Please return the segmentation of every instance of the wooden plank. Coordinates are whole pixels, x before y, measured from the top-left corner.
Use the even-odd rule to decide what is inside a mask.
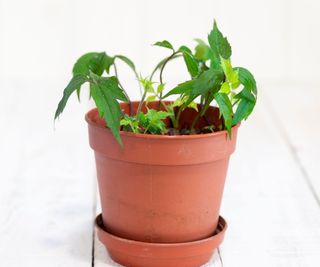
[[[303,173],[305,179],[309,186],[311,191],[318,202],[320,208],[320,184],[319,173],[320,145],[319,130],[320,132],[320,121],[319,117],[320,111],[320,94],[318,86],[305,84],[295,84],[281,87],[281,91],[277,86],[269,86],[265,93],[268,101],[269,108],[278,128],[279,128],[282,136],[289,147],[299,167]]]
[[[302,172],[280,131],[278,125],[270,114],[270,110],[262,92],[254,115],[248,121],[243,124],[239,131],[238,147],[235,154],[232,158],[224,197],[222,213],[230,224],[222,250],[223,259],[225,267],[240,266],[253,267],[288,266],[293,267],[304,266],[317,266],[320,262],[319,248],[320,244],[320,218],[319,207],[313,196]],[[279,92],[283,88],[278,88]]]
[[[92,259],[92,225],[94,213],[93,207],[95,203],[93,187],[93,163],[88,144],[87,131],[83,118],[86,107],[79,106],[73,98],[69,107],[61,122],[56,125],[57,130],[53,131],[53,116],[56,103],[62,91],[56,89],[62,86],[45,81],[45,88],[34,83],[25,82],[20,84],[14,81],[3,85],[7,89],[0,91],[1,134],[0,143],[1,150],[0,209],[0,266],[16,267],[20,266],[29,267],[44,266],[48,267],[67,266],[90,267]]]

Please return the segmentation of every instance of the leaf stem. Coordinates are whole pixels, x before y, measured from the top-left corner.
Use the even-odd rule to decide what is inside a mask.
[[[181,114],[184,108],[184,107],[182,104],[179,108],[177,115],[173,123],[174,128],[177,129],[179,128],[179,122]]]
[[[176,56],[174,55],[178,55],[176,54],[180,53],[180,51],[176,51],[174,52],[166,59],[161,67],[159,76],[160,82],[160,84],[163,84],[163,72],[165,67],[170,60]],[[159,98],[161,104],[163,94],[162,90],[160,93],[160,97]]]
[[[201,110],[199,111],[197,115],[193,121],[191,126],[191,130],[193,130],[195,126],[198,122],[201,117],[205,114],[211,102],[210,99],[210,93],[209,93],[206,98],[205,101],[204,107],[201,106]]]
[[[122,85],[119,79],[118,74],[117,67],[114,61],[113,65],[116,78],[117,76],[118,83],[126,97],[128,99],[129,109],[130,116],[132,115],[133,109],[132,103],[129,96]]]
[[[141,111],[142,107],[142,106],[145,100],[147,94],[147,90],[145,89],[144,88],[144,92],[140,101],[137,109],[136,116],[136,118]]]

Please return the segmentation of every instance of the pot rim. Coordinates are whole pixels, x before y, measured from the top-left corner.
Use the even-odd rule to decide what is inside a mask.
[[[120,136],[124,136],[137,138],[152,139],[176,140],[192,140],[197,139],[208,138],[223,135],[228,135],[227,130],[222,130],[217,132],[211,133],[202,134],[184,135],[171,135],[173,136],[165,135],[155,135],[151,134],[135,133],[123,131],[120,131]],[[97,108],[93,108],[86,113],[85,118],[85,119],[89,125],[109,132],[111,133],[110,129],[99,124],[93,121],[90,115],[97,111]],[[240,122],[239,124],[235,125],[231,128],[232,132],[238,128],[241,124]]]

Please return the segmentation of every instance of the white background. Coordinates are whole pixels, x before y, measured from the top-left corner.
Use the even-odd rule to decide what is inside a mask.
[[[91,51],[105,51],[110,55],[123,54],[133,59],[142,75],[149,75],[157,62],[169,53],[165,48],[152,47],[152,43],[166,38],[178,48],[182,43],[194,47],[193,38],[206,38],[215,17],[222,32],[228,37],[233,49],[233,66],[245,66],[254,73],[259,87],[259,97],[256,112],[242,128],[237,152],[232,162],[224,200],[223,213],[231,223],[227,240],[222,248],[226,267],[277,266],[318,266],[320,262],[319,252],[320,238],[319,196],[320,190],[318,165],[319,161],[319,95],[320,0],[265,0],[217,1],[201,0],[193,1],[143,0],[139,1],[107,0],[0,0],[0,237],[0,266],[10,267],[25,266],[92,266],[92,222],[96,212],[96,194],[93,157],[88,145],[84,114],[90,105],[84,92],[80,105],[74,95],[54,129],[53,118],[56,106],[71,75],[72,65],[81,54]],[[188,77],[182,62],[178,60],[169,66],[163,76],[170,86]],[[138,98],[138,89],[134,76],[121,64],[120,69],[122,82],[132,98]],[[96,240],[96,266],[105,266],[106,256]],[[252,231],[248,236],[244,229]]]
[[[78,56],[88,51],[105,51],[110,54],[122,53],[129,56],[135,61],[139,71],[145,75],[151,73],[151,67],[167,52],[151,46],[155,41],[167,39],[177,46],[183,43],[194,45],[193,38],[205,38],[211,27],[213,19],[217,20],[222,32],[228,37],[233,48],[233,61],[235,65],[243,65],[253,70],[259,83],[319,82],[318,68],[320,39],[319,34],[320,21],[319,17],[320,5],[317,0],[271,0],[213,1],[206,0],[190,1],[151,1],[95,0],[91,1],[77,0],[32,0],[26,1],[0,0],[0,72],[2,81],[20,83],[16,87],[23,94],[28,93],[23,90],[23,84],[42,81],[43,91],[54,90],[58,95],[70,77],[71,67]],[[178,81],[179,74],[171,73],[168,77]],[[58,87],[54,89],[48,86],[52,81],[57,82]],[[59,98],[55,95],[53,102]]]

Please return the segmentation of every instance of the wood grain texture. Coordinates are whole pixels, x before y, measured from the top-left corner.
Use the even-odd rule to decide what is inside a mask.
[[[1,136],[0,141],[1,152],[0,207],[0,266],[11,267],[23,266],[27,267],[44,266],[49,267],[66,266],[91,267],[92,233],[92,221],[94,213],[93,161],[89,151],[85,124],[83,120],[83,115],[73,121],[67,111],[61,122],[56,124],[56,132],[53,126],[54,103],[48,104],[47,100],[33,104],[33,97],[37,95],[43,99],[52,99],[54,90],[57,85],[53,83],[45,88],[25,82],[22,87],[12,86],[15,83],[3,84],[6,89],[0,91]],[[79,114],[83,114],[83,106],[77,106],[73,99],[71,104]]]
[[[56,131],[53,131],[52,119],[55,105],[44,101],[36,106],[27,104],[32,103],[34,94],[39,94],[42,99],[55,97],[50,89],[61,86],[53,83],[46,90],[27,82],[22,84],[5,84],[6,88],[21,88],[14,90],[0,91],[0,115],[0,122],[2,126],[0,142],[1,151],[0,208],[0,266],[13,267],[30,266],[93,266],[104,267],[120,266],[112,261],[97,238],[93,236],[93,220],[100,209],[95,194],[96,189],[93,156],[88,145],[86,126],[82,117],[88,105],[79,105],[73,98],[63,117],[56,125]],[[308,87],[308,100],[300,98],[301,87],[283,86],[279,88],[266,86],[261,89],[257,108],[248,122],[244,122],[240,129],[237,149],[231,160],[221,213],[230,224],[221,248],[223,267],[268,267],[272,266],[289,267],[312,267],[320,265],[320,215],[317,200],[319,193],[319,173],[318,168],[320,143],[317,134],[318,129],[319,95],[316,87]],[[205,267],[222,267],[217,253]],[[273,92],[277,92],[278,99],[273,98]],[[80,114],[76,118],[72,113]],[[36,118],[29,121],[25,118]]]
[[[320,243],[320,218],[319,207],[313,196],[302,172],[295,158],[283,137],[278,126],[270,112],[270,108],[264,93],[269,88],[262,88],[258,104],[254,114],[247,123],[245,122],[239,130],[239,137],[237,150],[230,163],[230,169],[226,185],[226,191],[224,196],[222,213],[230,224],[222,250],[223,259],[226,267],[241,266],[257,266],[261,267],[278,266],[315,266],[320,263],[319,247]],[[295,116],[299,111],[297,110],[290,115]],[[278,87],[278,91],[283,89]]]
[[[269,86],[265,93],[269,110],[272,117],[276,124],[276,126],[279,130],[284,141],[290,149],[291,154],[295,157],[296,162],[304,176],[306,181],[309,186],[310,190],[320,206],[320,183],[319,174],[320,152],[320,140],[319,136],[320,126],[320,89],[318,85],[312,84],[294,84],[290,85],[282,86],[280,91],[276,86]],[[276,93],[277,97],[273,97]]]

